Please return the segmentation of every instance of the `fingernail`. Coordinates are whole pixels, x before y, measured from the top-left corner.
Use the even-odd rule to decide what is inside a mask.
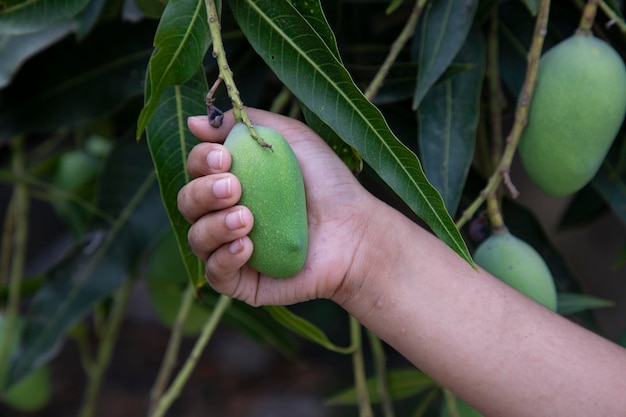
[[[207,162],[210,168],[214,169],[215,170],[222,170],[223,152],[222,150],[213,150],[208,153],[207,158]]]
[[[226,215],[225,220],[227,227],[232,230],[238,229],[246,225],[245,224],[243,217],[242,210],[237,210],[235,211],[230,213]]]
[[[226,177],[216,181],[213,186],[213,191],[215,196],[219,198],[226,198],[231,196],[231,190],[230,177]]]
[[[240,252],[244,249],[243,240],[240,238],[230,243],[228,247],[229,252],[234,255]]]

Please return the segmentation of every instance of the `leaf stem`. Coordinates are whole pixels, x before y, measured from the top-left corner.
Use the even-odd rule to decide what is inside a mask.
[[[514,124],[506,140],[506,145],[497,167],[488,180],[486,185],[478,196],[462,214],[456,224],[459,229],[468,221],[469,221],[488,196],[496,191],[503,181],[515,199],[519,193],[512,183],[509,176],[511,164],[516,151],[519,140],[528,120],[529,109],[536,83],[539,64],[544,41],[547,31],[547,26],[550,8],[550,0],[541,0],[539,6],[533,37],[527,59],[528,65],[518,107],[516,111]]]
[[[406,23],[401,32],[391,46],[388,55],[383,63],[366,89],[364,94],[367,99],[372,101],[377,94],[389,72],[389,71],[406,43],[412,38],[420,16],[422,11],[428,0],[417,0]]]
[[[190,376],[201,355],[202,352],[208,342],[221,318],[231,302],[231,298],[221,295],[212,312],[208,320],[204,325],[200,334],[192,350],[175,379],[156,405],[151,417],[162,417],[179,395]]]
[[[5,311],[5,336],[13,334],[18,328],[18,310],[21,293],[21,283],[25,264],[28,235],[28,224],[29,202],[28,187],[20,180],[15,183],[12,197],[6,214],[5,229],[3,233],[0,272],[3,275],[0,282],[9,282],[8,302]],[[24,150],[24,136],[18,136],[12,143],[12,169],[17,179],[24,174],[25,169]],[[0,341],[0,390],[4,388],[12,347],[11,337],[4,337]]]
[[[222,38],[221,33],[221,24],[219,19],[215,0],[205,0],[208,23],[212,39],[213,47],[213,55],[218,64],[219,76],[225,83],[228,95],[232,102],[235,121],[239,123],[243,122],[247,127],[251,137],[255,140],[262,146],[272,149],[271,145],[267,143],[256,133],[244,107],[243,101],[241,99],[239,91],[236,86],[230,66],[227,60]]]
[[[366,376],[363,351],[362,338],[362,331],[361,324],[352,316],[350,316],[350,325],[351,345],[356,347],[352,355],[352,359],[355,384],[359,409],[359,417],[373,417],[373,411],[370,403],[366,381]]]
[[[167,347],[156,379],[150,393],[150,400],[149,415],[155,408],[158,402],[166,388],[171,375],[176,365],[181,344],[184,334],[184,326],[194,301],[195,297],[195,291],[193,283],[190,281],[185,291],[182,296],[181,304],[174,322],[172,328]]]

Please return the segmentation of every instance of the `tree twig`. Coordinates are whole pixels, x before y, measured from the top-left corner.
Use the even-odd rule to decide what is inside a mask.
[[[460,228],[469,221],[491,193],[495,192],[503,182],[513,197],[517,197],[518,192],[512,183],[509,176],[511,164],[517,148],[521,134],[527,123],[530,105],[536,84],[539,63],[547,30],[550,7],[550,0],[541,0],[538,11],[533,37],[528,55],[528,65],[518,107],[516,111],[514,124],[506,140],[505,148],[496,169],[489,178],[486,185],[475,200],[464,211],[455,224]]]
[[[388,55],[383,63],[366,89],[364,94],[367,99],[372,101],[382,86],[389,71],[406,43],[412,38],[422,11],[428,0],[417,0],[406,23],[401,32],[391,46]]]

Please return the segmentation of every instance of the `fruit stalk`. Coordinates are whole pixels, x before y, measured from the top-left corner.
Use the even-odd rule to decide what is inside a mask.
[[[594,23],[597,11],[598,4],[600,3],[600,0],[588,0],[583,10],[580,22],[576,33],[588,36],[591,35],[591,30]]]
[[[469,221],[488,196],[496,191],[503,181],[513,196],[517,197],[517,191],[510,181],[509,173],[511,164],[522,132],[527,123],[530,104],[536,83],[538,67],[546,34],[551,0],[542,0],[539,5],[534,33],[528,55],[528,65],[522,90],[520,103],[516,111],[514,124],[507,138],[504,151],[496,169],[489,178],[487,183],[479,195],[463,213],[456,224],[459,229],[468,221]]]
[[[228,95],[232,102],[235,121],[244,123],[248,129],[252,138],[258,142],[261,146],[271,148],[271,145],[267,144],[257,133],[254,129],[248,116],[233,77],[232,71],[227,60],[224,46],[221,35],[221,26],[215,2],[215,0],[205,0],[207,12],[207,17],[213,44],[213,55],[218,63],[219,76],[225,83]]]

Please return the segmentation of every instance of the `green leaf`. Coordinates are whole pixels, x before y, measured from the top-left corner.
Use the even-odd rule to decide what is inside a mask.
[[[61,342],[67,330],[85,316],[93,305],[111,294],[124,283],[142,256],[146,247],[150,246],[168,224],[161,205],[156,179],[146,147],[129,141],[114,149],[102,178],[102,188],[100,192],[101,209],[116,219],[114,223],[85,236],[84,241],[58,267],[51,271],[47,281],[33,298],[28,311],[26,324],[19,354],[12,363],[9,378],[15,382],[52,356]]]
[[[473,31],[468,37],[466,43],[455,59],[455,64],[464,65],[471,65],[472,69],[457,74],[437,84],[426,93],[421,106],[417,110],[418,120],[420,155],[426,175],[431,183],[441,194],[449,213],[454,217],[459,204],[467,177],[474,155],[474,148],[480,109],[480,98],[484,73],[485,49],[482,34]]]
[[[199,142],[187,128],[187,117],[206,113],[203,93],[208,90],[204,72],[200,70],[184,84],[171,87],[163,91],[155,111],[154,116],[149,122],[146,129],[146,136],[159,184],[162,200],[176,236],[183,260],[189,277],[196,288],[200,287],[205,284],[203,264],[192,252],[187,241],[187,234],[190,226],[177,209],[177,194],[180,189],[192,179],[187,171],[187,157],[192,147]]]
[[[425,10],[416,34],[413,49],[413,56],[419,67],[416,89],[413,100],[413,108],[417,109],[428,90],[434,85],[453,60],[464,43],[473,23],[474,16],[479,2],[475,0],[441,0],[439,1],[431,2]]]
[[[392,369],[387,372],[389,387],[390,397],[395,400],[405,399],[423,392],[428,389],[437,388],[439,385],[427,375],[416,369]],[[352,387],[333,396],[324,402],[328,405],[354,405],[358,404],[356,389]],[[369,377],[366,382],[369,398],[372,403],[377,403],[381,401],[378,393],[376,377]]]
[[[131,25],[116,22],[102,25],[82,42],[78,43],[70,36],[27,62],[8,87],[3,90],[0,96],[0,143],[19,133],[44,132],[62,127],[73,127],[95,119],[101,119],[118,110],[132,98],[142,95],[145,68],[151,52],[150,43],[155,25],[151,22]]]
[[[89,0],[0,0],[0,34],[10,34],[15,35],[35,32],[46,29],[57,24],[68,21],[82,10],[87,4]]]
[[[230,3],[236,20],[252,46],[296,97],[347,143],[355,148],[363,158],[378,174],[431,228],[435,234],[472,265],[472,261],[463,239],[446,210],[440,195],[426,179],[416,156],[394,136],[379,110],[366,99],[354,83],[346,69],[318,33],[288,2],[237,0]]]
[[[586,294],[574,293],[558,293],[558,313],[564,315],[575,314],[587,310],[611,307],[616,303],[610,300],[603,299]]]
[[[0,35],[0,89],[8,85],[15,74],[25,61],[39,52],[53,44],[71,32],[72,28],[71,23],[65,23],[41,31],[28,34],[18,35]]]
[[[324,332],[309,321],[293,313],[284,306],[264,306],[263,308],[280,324],[302,337],[323,347],[331,351],[344,354],[350,354],[354,350],[354,346],[341,347],[334,344],[328,339]]]
[[[149,63],[146,77],[145,98],[145,104],[139,116],[137,131],[137,138],[141,135],[156,110],[161,95],[166,88],[184,83],[196,73],[202,66],[203,60],[211,43],[211,39],[206,9],[204,0],[171,0],[167,4],[162,16],[154,38],[155,49]]]
[[[626,182],[624,177],[621,177],[615,167],[607,159],[594,177],[592,181],[593,186],[608,204],[619,220],[626,225]]]

